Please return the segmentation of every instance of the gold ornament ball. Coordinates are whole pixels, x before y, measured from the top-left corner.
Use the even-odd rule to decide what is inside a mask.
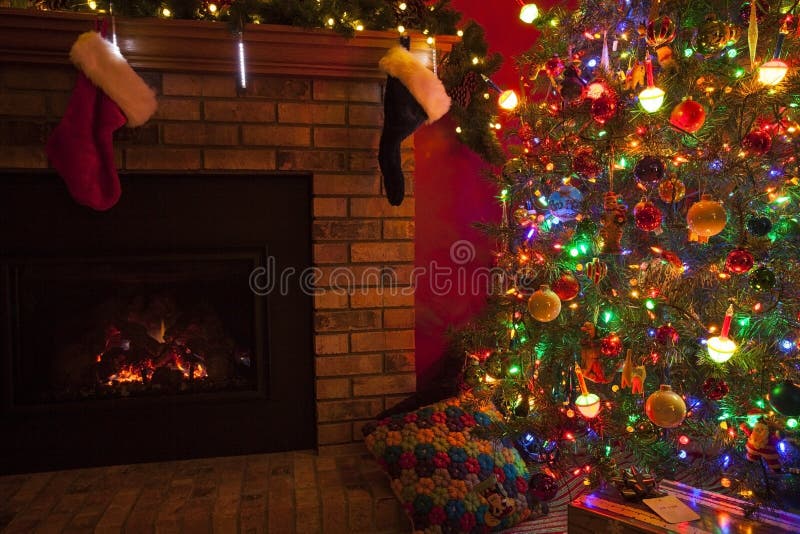
[[[650,395],[646,401],[645,406],[645,412],[648,418],[656,425],[663,428],[674,428],[680,425],[685,418],[687,409],[684,400],[667,385],[661,385],[659,390]]]
[[[661,181],[658,187],[659,198],[666,203],[675,203],[679,202],[684,198],[686,190],[685,185],[682,181],[674,177],[670,177]]]
[[[687,224],[691,231],[699,236],[701,242],[707,241],[709,237],[719,234],[725,227],[727,220],[727,214],[721,203],[714,201],[710,195],[704,194],[701,199],[690,207],[687,214]]]
[[[557,294],[550,289],[548,285],[541,285],[539,289],[532,294],[528,302],[528,310],[532,317],[538,321],[543,322],[549,322],[555,319],[560,314],[561,308],[561,301]]]

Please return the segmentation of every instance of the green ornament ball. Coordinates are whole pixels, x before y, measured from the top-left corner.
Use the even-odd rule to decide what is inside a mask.
[[[800,236],[800,222],[793,218],[789,217],[781,217],[774,225],[771,232],[776,238],[795,238]]]
[[[712,17],[710,17],[699,26],[695,43],[695,47],[701,54],[708,55],[721,51],[728,45],[729,41],[735,42],[738,38],[738,33],[733,26],[729,24]]]
[[[470,387],[476,387],[480,385],[483,381],[484,376],[484,372],[479,365],[475,364],[476,365],[470,365],[464,372],[464,377],[463,379],[465,384]]]
[[[769,402],[773,409],[782,415],[789,417],[795,417],[800,416],[800,385],[796,384],[789,380],[783,380],[773,387],[768,396]]]
[[[598,228],[597,224],[594,221],[587,217],[578,222],[575,229],[575,234],[583,236],[593,236],[597,234]]]
[[[749,283],[752,288],[759,291],[766,291],[770,290],[775,286],[776,278],[772,270],[766,267],[760,267],[753,272],[750,277]]]

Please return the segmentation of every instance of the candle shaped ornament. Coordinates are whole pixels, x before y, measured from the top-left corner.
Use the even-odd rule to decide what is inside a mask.
[[[710,358],[717,363],[726,363],[732,356],[737,348],[736,343],[731,339],[728,336],[734,311],[732,304],[727,309],[722,328],[719,336],[712,337],[707,340],[707,350]]]
[[[595,394],[588,391],[581,367],[577,363],[575,366],[575,371],[581,391],[581,395],[576,398],[574,403],[579,412],[587,419],[591,419],[597,416],[600,410],[600,398]]]
[[[647,87],[640,92],[638,96],[641,107],[648,113],[656,113],[661,107],[665,97],[665,92],[661,89],[655,86],[654,81],[652,61],[648,53],[645,64]]]

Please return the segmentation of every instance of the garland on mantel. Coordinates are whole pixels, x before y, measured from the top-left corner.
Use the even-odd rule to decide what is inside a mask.
[[[452,114],[458,126],[456,133],[460,140],[487,161],[497,163],[503,158],[495,130],[496,99],[490,97],[491,84],[486,81],[501,66],[500,54],[489,54],[482,27],[473,22],[461,25],[461,14],[450,6],[450,0],[152,0],[43,0],[0,0],[0,5],[38,10],[111,13],[115,16],[189,19],[227,22],[234,32],[240,32],[244,23],[276,24],[307,28],[326,28],[348,37],[356,37],[363,30],[396,31],[402,34],[412,31],[421,33],[433,52],[436,48],[436,35],[457,35],[462,39],[441,59],[438,72],[453,101]]]

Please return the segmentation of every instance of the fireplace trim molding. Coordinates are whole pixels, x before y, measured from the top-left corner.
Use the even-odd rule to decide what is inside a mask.
[[[379,79],[385,76],[376,66],[387,49],[398,42],[394,32],[362,31],[350,40],[330,30],[308,29],[266,24],[246,24],[243,37],[247,50],[247,70],[252,74]],[[116,18],[116,30],[119,48],[132,67],[177,72],[235,73],[236,69],[235,41],[226,24],[191,20],[176,20],[153,18]],[[78,34],[91,29],[96,16],[91,14],[39,11],[2,8],[0,12],[0,55],[8,62],[44,64],[67,64],[69,50]],[[423,34],[411,34],[412,52],[425,62],[431,56]],[[451,36],[439,36],[436,41],[437,52],[448,53],[459,38]]]

